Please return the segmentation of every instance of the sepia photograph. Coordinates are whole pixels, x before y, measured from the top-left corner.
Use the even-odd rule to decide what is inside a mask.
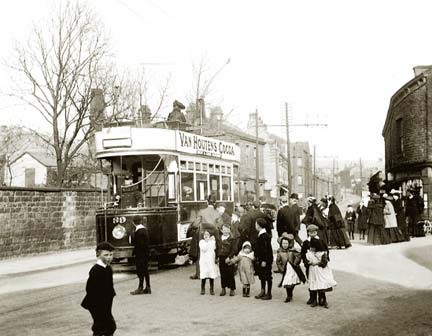
[[[432,69],[432,28],[427,15],[432,8],[431,1],[255,0],[17,0],[1,3],[0,21],[0,335],[5,336],[139,336],[144,335],[231,336],[238,335],[353,336],[432,336]]]

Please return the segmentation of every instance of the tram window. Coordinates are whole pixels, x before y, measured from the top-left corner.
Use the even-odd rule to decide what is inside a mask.
[[[218,175],[210,175],[210,194],[218,200],[220,200],[220,180]]]
[[[181,175],[182,195],[182,201],[193,201],[194,199],[193,177],[193,173],[186,173],[182,172]]]
[[[194,166],[194,162],[189,161],[188,164],[188,170],[193,170],[191,171],[195,170]]]
[[[207,172],[208,170],[208,165],[205,163],[203,163],[202,166],[202,170],[203,172]]]
[[[201,163],[198,163],[197,161],[196,165],[196,169],[197,171],[201,171]]]
[[[210,173],[214,173],[214,165],[213,164],[209,164],[209,171]]]
[[[207,175],[205,174],[196,174],[196,186],[197,200],[200,201],[204,201],[206,198],[208,194]]]
[[[227,176],[222,176],[222,200],[231,200],[231,188],[230,190],[231,184],[231,177]]]
[[[220,166],[219,165],[215,165],[215,173],[220,173]]]
[[[175,193],[176,193],[175,188],[175,177],[174,173],[169,173],[168,176],[168,196],[169,200],[172,200],[176,198]]]
[[[181,160],[180,165],[181,170],[186,170],[187,169],[186,165],[186,161],[182,161]]]

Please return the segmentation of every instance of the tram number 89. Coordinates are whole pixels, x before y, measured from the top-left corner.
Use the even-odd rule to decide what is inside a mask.
[[[124,224],[126,221],[126,217],[124,216],[120,216],[118,217],[113,217],[113,224]]]

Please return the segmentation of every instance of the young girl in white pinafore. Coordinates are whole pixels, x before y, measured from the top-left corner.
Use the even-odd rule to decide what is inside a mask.
[[[305,283],[306,279],[299,265],[300,261],[300,252],[294,248],[294,237],[292,234],[288,234],[284,232],[278,240],[280,247],[277,252],[276,264],[278,268],[279,273],[282,273],[282,278],[279,287],[284,287],[286,290],[287,296],[284,302],[288,303],[292,300],[294,287],[302,282]]]
[[[328,265],[329,260],[327,252],[323,243],[318,239],[311,239],[310,244],[310,250],[306,253],[306,257],[309,263],[309,279],[308,277],[310,291],[317,291],[319,300],[312,303],[310,307],[316,307],[318,304],[326,308],[329,308],[326,297],[326,292],[331,291],[333,287],[337,284],[334,279],[333,274]]]
[[[199,264],[200,268],[201,290],[201,295],[205,295],[205,285],[207,277],[210,281],[210,294],[214,296],[214,281],[219,275],[219,269],[216,263],[216,252],[215,254],[216,247],[216,243],[215,236],[211,235],[209,231],[205,230],[203,234],[203,239],[199,240],[200,255]]]

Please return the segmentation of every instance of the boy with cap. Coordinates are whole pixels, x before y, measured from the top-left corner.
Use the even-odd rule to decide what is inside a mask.
[[[143,219],[145,224],[147,224],[147,218],[136,215],[133,219],[133,223],[135,227],[134,242],[134,246],[133,255],[135,256],[136,268],[136,272],[139,279],[139,284],[138,288],[130,293],[132,295],[151,294],[150,280],[150,276],[148,270],[149,248],[149,238],[148,231],[145,225],[143,225]],[[146,282],[146,286],[143,290],[144,278]]]
[[[108,335],[113,335],[116,329],[116,324],[112,314],[112,305],[114,296],[116,295],[113,284],[113,274],[110,265],[113,259],[114,246],[107,242],[102,242],[96,246],[96,255],[98,259],[96,263],[90,270],[86,286],[86,295],[81,304],[82,307],[90,311],[93,321],[92,330],[94,336]]]

